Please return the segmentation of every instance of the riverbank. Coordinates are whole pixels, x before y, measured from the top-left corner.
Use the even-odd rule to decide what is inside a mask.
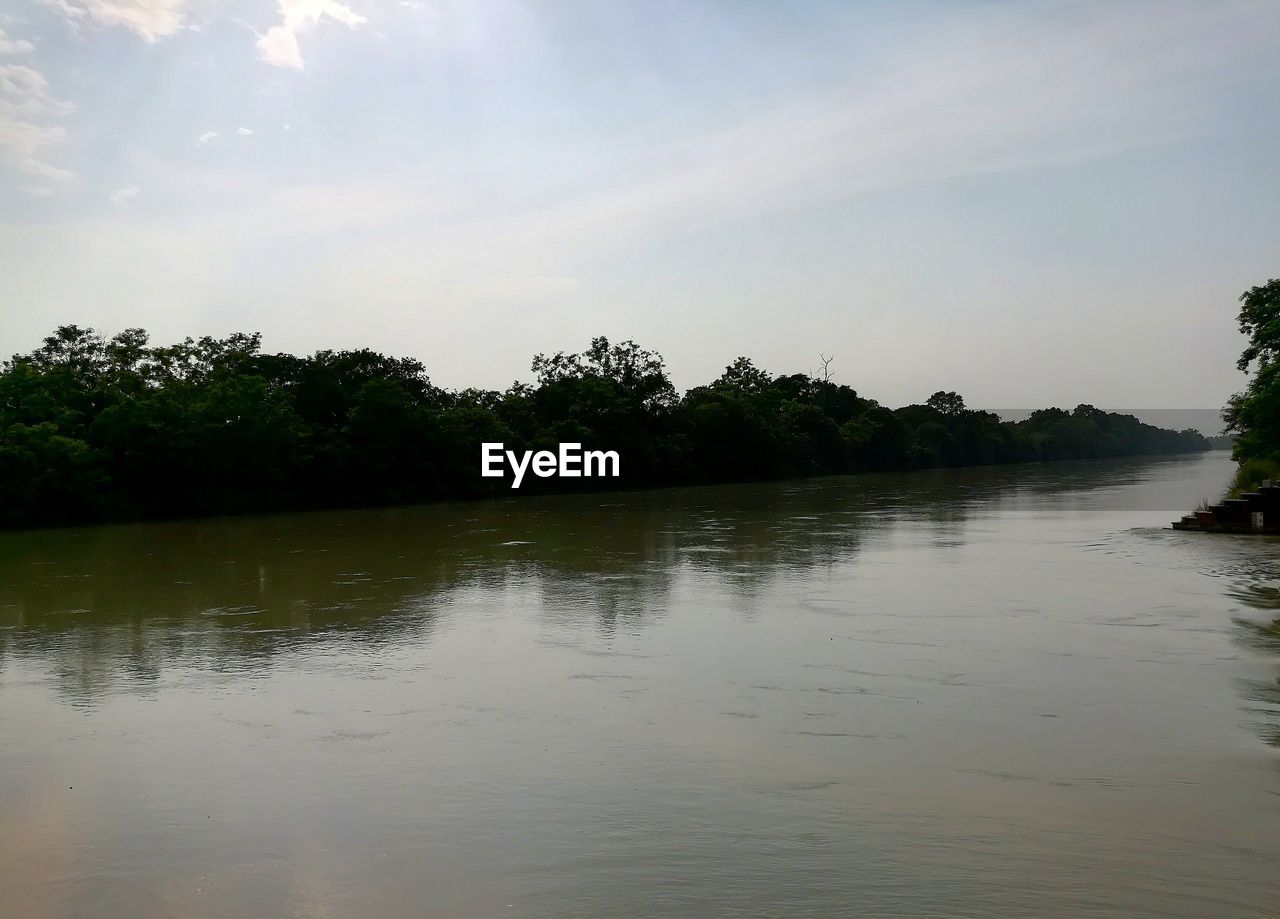
[[[836,474],[820,473],[798,476],[696,483],[665,483],[628,486],[624,478],[609,479],[596,486],[583,488],[578,482],[559,490],[545,480],[539,480],[540,488],[508,489],[491,493],[436,497],[417,501],[392,501],[353,503],[307,504],[193,514],[177,512],[168,515],[120,516],[70,522],[54,522],[22,526],[0,524],[0,534],[89,527],[194,522],[206,520],[267,518],[280,516],[369,511],[383,511],[416,507],[466,506],[498,501],[568,498],[576,496],[606,500],[611,496],[723,488],[794,484],[824,480],[897,478],[916,476],[916,481],[924,481],[951,474],[961,475],[999,469],[1039,469],[1064,471],[1064,481],[1075,481],[1077,469],[1137,466],[1158,462],[1224,454],[1219,450],[1114,457],[1071,458],[1000,463],[979,463],[963,466],[868,470]],[[1052,481],[1056,475],[1050,474],[1044,478]]]

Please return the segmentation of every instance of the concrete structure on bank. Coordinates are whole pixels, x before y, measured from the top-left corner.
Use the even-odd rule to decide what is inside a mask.
[[[1214,532],[1280,534],[1280,486],[1273,485],[1267,480],[1257,491],[1244,493],[1237,498],[1232,498],[1185,516],[1172,524],[1174,529]]]

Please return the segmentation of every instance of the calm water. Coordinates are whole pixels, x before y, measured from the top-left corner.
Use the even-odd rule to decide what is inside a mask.
[[[1217,497],[1232,468],[1223,453],[1185,459],[848,478],[771,485],[6,534],[0,535],[0,916],[18,917],[825,916],[1278,916],[1280,903],[1280,636],[1263,628],[1280,614],[1280,542],[1164,530],[1202,497]]]

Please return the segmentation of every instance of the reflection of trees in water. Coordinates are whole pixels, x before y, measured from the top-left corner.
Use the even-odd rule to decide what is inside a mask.
[[[498,605],[523,592],[545,620],[569,628],[593,625],[603,634],[661,616],[678,577],[710,578],[745,607],[779,577],[800,577],[850,561],[863,541],[906,521],[923,525],[943,544],[961,544],[970,513],[1051,474],[1047,469],[1005,468],[906,474],[886,474],[785,483],[499,501],[1,534],[0,539],[0,661],[29,657],[53,668],[66,694],[85,700],[121,682],[140,689],[160,678],[165,667],[186,666],[251,674],[304,643],[340,642],[345,648],[375,647],[431,633],[459,595],[476,592]],[[1062,489],[1108,483],[1126,470],[1096,465],[1064,471]]]
[[[394,528],[364,527],[358,540],[338,518],[264,518],[8,534],[0,547],[0,624],[0,656],[37,656],[52,665],[68,693],[81,699],[122,680],[141,686],[158,677],[166,664],[251,673],[268,658],[316,635],[339,636],[349,642],[377,643],[410,628],[430,628],[434,614],[427,600],[442,572],[447,576],[447,556],[416,566],[399,550]]]

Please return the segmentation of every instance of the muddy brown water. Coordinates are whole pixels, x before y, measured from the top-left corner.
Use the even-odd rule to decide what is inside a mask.
[[[1222,489],[1232,470],[1225,453],[1191,457],[864,476],[789,483],[0,534],[0,915],[8,917],[164,917],[1131,916],[1280,916],[1280,635],[1266,627],[1280,615],[1280,540],[1171,532],[1168,522]]]

